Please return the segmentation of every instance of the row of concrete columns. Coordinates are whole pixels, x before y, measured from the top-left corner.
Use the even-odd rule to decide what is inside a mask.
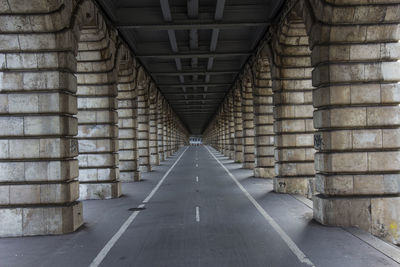
[[[400,92],[400,1],[377,0],[372,2],[359,0],[328,1],[324,0],[286,1],[279,19],[270,29],[265,40],[260,46],[257,53],[248,62],[246,67],[205,132],[203,140],[231,158],[242,163],[244,168],[254,168],[254,176],[273,179],[275,192],[313,196],[314,218],[323,224],[338,226],[357,226],[394,243],[400,243],[400,116],[399,112]]]
[[[19,1],[0,1],[0,222],[0,236],[59,234],[73,231],[83,224],[82,203],[78,200],[115,198],[121,196],[121,181],[138,181],[142,172],[150,171],[151,167],[159,164],[187,142],[188,133],[165,99],[157,89],[147,73],[134,57],[125,43],[119,37],[116,30],[106,21],[93,1],[64,1],[60,0],[38,1],[25,0]]]

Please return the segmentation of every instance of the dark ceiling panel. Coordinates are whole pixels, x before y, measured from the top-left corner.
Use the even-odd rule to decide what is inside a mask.
[[[159,88],[171,105],[174,110],[193,134],[200,134],[218,108],[233,82],[265,32],[271,20],[276,14],[278,8],[284,0],[171,0],[97,0],[114,24],[131,47],[136,55],[151,75]]]

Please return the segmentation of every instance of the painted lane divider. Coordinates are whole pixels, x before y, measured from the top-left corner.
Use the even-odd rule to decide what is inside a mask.
[[[311,261],[300,249],[295,243],[277,223],[247,191],[234,176],[217,158],[210,150],[206,145],[206,148],[208,151],[221,166],[225,170],[235,183],[246,196],[259,212],[266,220],[277,233],[299,260],[301,262],[310,266],[316,267]]]
[[[198,167],[198,164],[196,162],[196,167]]]
[[[140,210],[138,211],[134,211],[123,224],[120,228],[114,235],[107,243],[90,264],[90,267],[95,267],[99,266],[104,259],[115,244],[124,233],[140,212]],[[142,203],[148,203],[148,202],[157,191],[166,178],[175,166],[179,161],[188,148],[187,146],[186,148],[164,175],[161,179],[145,199]],[[146,205],[142,204],[137,207],[141,209],[145,207],[145,206]]]
[[[200,177],[196,176],[196,182],[199,182],[199,178]]]
[[[200,222],[200,215],[199,208],[200,207],[196,206],[196,222]]]

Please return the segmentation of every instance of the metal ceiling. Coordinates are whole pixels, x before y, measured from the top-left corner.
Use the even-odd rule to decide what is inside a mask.
[[[238,74],[264,34],[271,20],[275,15],[284,0],[109,0],[97,0],[108,16],[134,51],[135,55],[149,72],[159,88],[189,131],[193,134],[200,134],[216,111]]]

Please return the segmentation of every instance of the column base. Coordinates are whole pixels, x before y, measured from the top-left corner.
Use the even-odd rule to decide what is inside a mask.
[[[121,196],[121,184],[118,180],[113,182],[109,182],[89,183],[80,183],[80,200],[84,200],[95,199],[95,200],[102,199],[106,199],[117,198]]]
[[[294,194],[298,194],[306,196],[310,198],[311,198],[314,192],[315,192],[314,187],[314,182],[315,178],[313,177],[286,177],[288,178],[280,177],[274,177],[273,181],[274,191],[278,193]]]
[[[152,165],[142,165],[140,166],[139,167],[139,172],[150,172],[152,171],[151,166]]]
[[[314,195],[313,200],[314,205],[313,208],[314,219],[324,225],[347,227],[355,226],[360,228],[397,245],[400,245],[400,196],[394,197],[329,197],[322,195]]]
[[[0,208],[0,237],[34,236],[35,235],[49,235],[64,234],[76,231],[83,223],[82,202],[73,202],[73,203],[61,206],[41,206],[5,208]]]
[[[243,163],[242,169],[243,168],[248,169],[254,169],[255,165],[255,163],[251,162],[247,162]]]
[[[241,152],[235,152],[234,161],[237,163],[242,163],[243,161],[243,153]]]
[[[135,171],[134,176],[134,182],[138,182],[141,181],[142,178],[141,175],[140,171]]]
[[[160,161],[158,155],[150,155],[150,163],[152,166],[156,166],[160,165]]]
[[[261,178],[266,178],[271,179],[273,178],[275,174],[274,167],[267,168],[263,167],[255,167],[254,170],[254,177]]]
[[[120,171],[120,175],[119,180],[122,182],[134,182],[140,180],[140,173],[137,171]]]

